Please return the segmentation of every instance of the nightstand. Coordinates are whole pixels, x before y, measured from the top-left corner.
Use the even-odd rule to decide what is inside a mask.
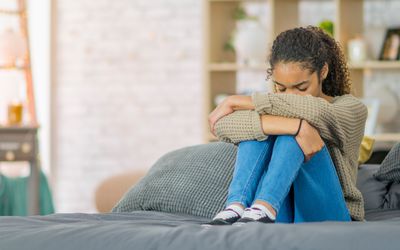
[[[27,204],[29,205],[28,210],[29,215],[39,215],[39,175],[38,152],[38,142],[37,137],[38,127],[28,126],[16,126],[4,127],[0,126],[0,161],[7,162],[26,161],[30,163],[30,169],[31,171],[28,186],[28,199]]]

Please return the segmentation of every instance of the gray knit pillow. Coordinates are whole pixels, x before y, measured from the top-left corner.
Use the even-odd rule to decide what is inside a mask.
[[[400,142],[393,146],[393,147],[383,161],[380,168],[377,173],[373,174],[375,178],[382,181],[383,180],[395,182],[400,182]]]
[[[146,176],[144,177],[123,196],[113,209],[112,212],[129,212],[137,210],[150,210],[174,213],[180,213],[211,218],[224,207],[230,182],[232,178],[237,148],[235,145],[223,142],[215,142],[206,144],[192,146],[173,151],[161,157],[151,168]]]

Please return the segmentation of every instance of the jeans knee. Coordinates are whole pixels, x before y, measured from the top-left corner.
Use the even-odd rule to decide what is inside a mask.
[[[275,147],[277,148],[281,147],[285,149],[300,149],[300,148],[295,138],[295,136],[291,135],[280,135],[276,137]]]
[[[278,135],[276,139],[276,142],[292,143],[296,143],[297,145],[297,142],[294,136],[292,135]]]
[[[273,136],[269,135],[267,139],[267,140],[260,141],[256,140],[252,140],[242,141],[239,143],[239,146],[257,146],[264,145],[272,143],[275,139],[275,136]]]
[[[246,141],[242,141],[238,144],[241,145],[258,145],[260,142],[256,140],[248,140]],[[262,140],[261,143],[263,142]]]

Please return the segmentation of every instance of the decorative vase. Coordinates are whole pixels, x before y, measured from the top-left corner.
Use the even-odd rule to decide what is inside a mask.
[[[236,30],[234,38],[234,46],[236,51],[239,64],[243,64],[251,66],[256,66],[262,64],[264,64],[266,60],[267,36],[266,28],[261,25],[262,24],[255,20],[245,20],[247,19],[236,22]]]
[[[366,44],[364,40],[361,36],[358,36],[354,38],[349,40],[347,46],[348,44],[348,56],[349,62],[356,63],[360,63],[365,61],[367,57],[366,52]]]

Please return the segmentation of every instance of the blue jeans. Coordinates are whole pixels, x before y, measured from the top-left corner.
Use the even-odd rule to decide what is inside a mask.
[[[284,135],[270,136],[264,141],[244,141],[239,143],[233,178],[230,185],[226,205],[233,203],[240,203],[245,207],[249,207],[257,200],[264,201],[270,204],[277,213],[276,222],[291,223],[331,220],[338,221],[351,221],[337,174],[326,145],[308,161],[304,163],[304,155],[294,136]]]

